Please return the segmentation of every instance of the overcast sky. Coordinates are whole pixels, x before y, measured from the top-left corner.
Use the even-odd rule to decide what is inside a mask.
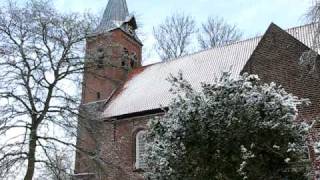
[[[142,39],[147,52],[152,49],[154,41],[152,37],[152,28],[162,22],[165,18],[167,16],[173,13],[180,12],[193,16],[199,25],[206,20],[208,16],[218,16],[222,17],[228,22],[232,24],[236,24],[244,34],[246,38],[261,34],[262,35],[272,21],[284,29],[305,24],[306,22],[304,15],[309,8],[312,0],[127,0],[129,11],[138,15],[137,20],[142,23],[142,31],[147,35]],[[85,11],[89,11],[102,14],[109,0],[54,0],[58,9],[66,12],[71,11],[81,12]],[[145,53],[146,61],[143,63],[146,64],[158,61],[158,58],[153,51],[148,57]]]

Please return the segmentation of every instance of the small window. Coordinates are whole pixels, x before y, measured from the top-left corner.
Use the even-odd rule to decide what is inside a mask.
[[[102,68],[104,67],[103,58],[99,58],[97,64],[97,68],[101,69]]]
[[[97,100],[100,100],[101,96],[101,93],[99,92],[97,92]]]
[[[130,67],[133,69],[134,68],[137,61],[137,58],[136,53],[133,52],[130,57]]]
[[[128,24],[127,29],[128,29],[128,33],[131,35],[134,35],[134,30],[132,26]]]
[[[104,67],[104,52],[102,48],[100,48],[96,51],[98,51],[97,56],[97,68],[101,69],[102,68]]]
[[[129,52],[127,48],[124,48],[123,51],[124,54],[127,55],[129,54]]]
[[[144,169],[146,168],[146,164],[144,156],[145,154],[145,143],[146,145],[145,138],[145,131],[139,131],[136,135],[136,161],[135,165],[136,169]]]
[[[133,68],[134,68],[135,63],[134,60],[131,60],[130,63],[130,67]]]
[[[121,62],[121,67],[127,67],[127,63],[129,58],[129,52],[127,48],[123,48],[123,52]]]
[[[126,67],[126,63],[125,60],[122,60],[121,63],[121,67]]]

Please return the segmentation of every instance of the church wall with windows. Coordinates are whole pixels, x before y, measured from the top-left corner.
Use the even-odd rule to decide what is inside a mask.
[[[96,129],[86,129],[79,125],[78,134],[78,145],[93,152],[93,157],[99,155],[104,172],[94,165],[93,158],[77,152],[75,173],[78,179],[103,180],[143,180],[143,173],[146,167],[143,160],[144,146],[143,134],[147,128],[148,121],[153,117],[163,115],[162,108],[121,114],[110,117],[102,117],[103,112],[121,92],[127,88],[124,84],[151,66],[141,68],[141,58],[142,45],[135,33],[136,26],[134,17],[129,15],[125,0],[109,0],[108,6],[97,32],[87,38],[87,65],[93,65],[95,68],[85,72],[81,108],[89,109],[88,119],[94,123]],[[320,81],[319,77],[314,77],[298,68],[298,61],[300,56],[308,47],[275,25],[271,25],[267,32],[261,39],[255,38],[256,46],[250,40],[237,43],[232,46],[221,47],[218,51],[225,56],[218,56],[227,60],[234,56],[236,65],[240,64],[239,59],[243,54],[251,54],[244,58],[246,65],[241,67],[242,73],[247,72],[259,75],[264,82],[276,82],[283,85],[287,91],[302,98],[310,98],[313,105],[301,109],[300,120],[307,120],[320,114]],[[196,69],[200,63],[192,63],[195,57],[175,60],[180,62],[183,60],[191,62],[190,73],[194,71],[206,73],[208,69],[213,72],[216,66],[212,63],[205,67]],[[216,53],[207,51],[207,55],[199,53],[195,55],[204,63],[208,62],[208,58],[216,63],[220,58],[211,58]],[[314,171],[320,170],[320,164],[315,158],[315,153],[310,149],[310,158],[313,162]],[[135,102],[131,101],[128,95],[125,102],[121,108],[127,110],[129,106],[134,106]],[[148,92],[140,92],[140,87],[134,86],[139,94],[154,93],[160,97],[156,91]],[[169,70],[183,67],[170,67],[170,63],[165,63]],[[92,136],[93,132],[101,133],[95,140]],[[153,104],[143,100],[145,106]],[[120,19],[123,24],[113,24]],[[154,77],[159,78],[156,74],[149,74]],[[252,52],[253,53],[244,53],[240,50]],[[163,86],[157,87],[164,92]],[[249,44],[253,48],[248,48],[245,44]],[[205,78],[197,74],[196,78]],[[150,101],[158,98],[152,96]],[[128,93],[133,97],[137,94]],[[145,81],[139,85],[145,86]],[[153,69],[165,69],[158,67]],[[140,98],[132,98],[136,101]],[[150,87],[154,88],[151,83]]]

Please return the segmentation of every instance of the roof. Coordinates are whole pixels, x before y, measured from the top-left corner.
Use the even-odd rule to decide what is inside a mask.
[[[115,30],[115,29],[119,29],[123,31],[125,33],[127,33],[126,29],[124,25],[127,23],[131,25],[135,31],[138,27],[137,28],[137,23],[135,18],[133,15],[129,15],[129,11],[127,5],[126,0],[109,0],[100,23],[93,33],[92,31],[92,33],[88,36],[94,36]],[[135,32],[132,37],[141,45],[143,45],[141,41],[136,34]]]
[[[220,77],[222,72],[230,70],[232,76],[235,77],[239,75],[260,41],[262,37],[257,37],[246,40],[237,42],[227,45],[218,47],[203,51],[179,58],[175,60],[167,62],[155,64],[150,66],[144,67],[133,73],[132,77],[125,83],[121,90],[108,104],[103,114],[103,117],[107,118],[158,109],[162,107],[167,107],[171,101],[174,95],[169,92],[171,85],[166,79],[171,75],[169,74],[176,75],[181,72],[186,80],[196,89],[200,88],[202,82],[209,83],[213,83],[216,78]],[[315,25],[313,24],[288,29],[287,32],[309,47],[311,47],[315,29]]]
[[[134,16],[130,16],[129,13],[127,5],[126,0],[109,0],[106,8],[101,21],[98,27],[97,28],[96,33],[101,33],[112,30],[112,29],[119,28],[121,27],[123,23],[131,21],[131,20],[133,17]]]

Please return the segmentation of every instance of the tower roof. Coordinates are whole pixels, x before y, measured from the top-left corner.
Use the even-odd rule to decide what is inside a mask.
[[[116,28],[120,28],[124,23],[133,21],[135,25],[135,21],[134,17],[129,15],[129,13],[127,5],[126,0],[109,0],[109,1],[105,10],[101,21],[98,27],[97,28],[96,33],[101,33],[109,31]]]

